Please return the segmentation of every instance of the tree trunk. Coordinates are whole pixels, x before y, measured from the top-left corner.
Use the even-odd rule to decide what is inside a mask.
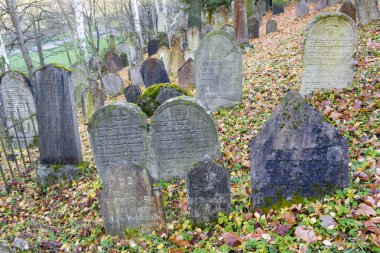
[[[137,2],[136,0],[131,0],[132,14],[133,12],[134,20],[135,30],[137,34],[140,41],[140,43],[141,49],[144,44],[144,40],[143,40],[141,27],[139,18],[139,14]]]
[[[83,17],[82,4],[81,0],[73,0],[75,15],[77,32],[77,36],[79,41],[81,57],[80,61],[86,66],[87,58],[86,39],[85,35]]]
[[[4,63],[4,71],[8,71],[9,69],[9,61],[6,50],[4,42],[2,38],[2,36],[0,33],[0,57],[3,59]]]
[[[41,31],[39,21],[34,20],[33,23],[33,28],[35,36],[37,49],[39,57],[40,65],[42,67],[44,67],[45,66],[43,53],[41,39]],[[38,23],[36,26],[36,22],[38,22]]]

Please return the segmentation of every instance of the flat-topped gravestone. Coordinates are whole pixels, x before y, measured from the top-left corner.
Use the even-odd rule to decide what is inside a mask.
[[[273,15],[278,15],[276,14],[284,13],[284,1],[282,0],[272,0],[272,11]]]
[[[137,103],[137,101],[140,96],[142,92],[140,87],[135,85],[129,85],[125,90],[125,95],[127,102],[132,103]]]
[[[290,200],[296,197],[319,197],[349,185],[348,147],[347,140],[339,135],[339,131],[331,125],[323,121],[323,116],[307,103],[299,93],[291,90],[260,131],[250,144],[251,175],[252,189],[252,198],[254,206],[270,207],[278,201],[280,205],[284,200]]]
[[[234,11],[234,22],[235,36],[235,40],[238,45],[246,44],[249,43],[247,20],[245,4],[245,0],[235,0]]]
[[[156,159],[156,167],[150,170],[152,174],[155,178],[162,179],[167,179],[175,177],[184,178],[193,164],[201,159],[204,155],[208,155],[214,159],[218,159],[220,156],[218,137],[216,129],[216,123],[211,113],[200,103],[196,100],[188,97],[177,97],[167,101],[156,110],[152,118],[151,127],[152,143]]]
[[[191,58],[190,58],[179,68],[178,73],[178,80],[179,86],[183,89],[194,89],[195,87],[195,63],[193,59]]]
[[[141,65],[136,65],[132,64],[129,68],[128,71],[128,75],[131,81],[131,85],[139,86],[144,84],[141,74]]]
[[[167,72],[170,71],[171,57],[171,50],[167,49],[169,48],[165,46],[161,46],[157,52],[157,58],[163,62],[165,67],[165,69]]]
[[[358,17],[360,25],[364,25],[372,21],[380,18],[380,16],[378,6],[378,1],[376,0],[355,0],[355,4]]]
[[[142,232],[149,232],[159,229],[161,224],[165,224],[165,215],[162,208],[161,195],[160,189],[152,189],[152,180],[147,170],[136,163],[122,161],[109,166],[103,185],[103,189],[100,198],[100,204],[106,233],[115,236],[123,237],[126,229],[137,228],[141,228]]]
[[[314,7],[314,11],[317,11],[327,7],[328,5],[328,4],[327,0],[316,0],[315,6]]]
[[[203,39],[201,44],[195,55],[196,59],[196,82],[197,92],[196,97],[203,102],[213,111],[223,107],[228,107],[233,106],[240,102],[242,97],[242,53],[232,37],[227,33],[220,31],[216,31],[209,34]]]
[[[170,73],[176,73],[181,65],[184,63],[183,47],[183,43],[182,38],[178,35],[174,34],[171,39],[170,61]]]
[[[143,166],[147,166],[148,144],[147,121],[147,116],[143,113],[139,107],[133,104],[126,103],[124,104],[115,104],[104,106],[94,113],[88,124],[88,130],[90,137],[90,141],[96,166],[101,179],[104,180],[107,168],[113,163],[124,160],[136,162]]]
[[[123,69],[122,59],[117,54],[110,50],[106,52],[103,59],[103,65],[105,69],[108,73],[116,73],[121,70]]]
[[[191,171],[187,174],[186,181],[190,218],[194,224],[202,224],[217,220],[218,218],[218,213],[221,212],[228,214],[230,210],[231,199],[230,180],[230,173],[221,166],[213,161],[210,157],[206,156],[190,170]]]
[[[21,120],[25,120],[22,124],[17,126],[15,131],[14,127],[9,129],[9,134],[16,140],[16,132],[20,138],[25,132],[25,137],[28,144],[32,142],[34,137],[39,134],[38,133],[37,125],[35,125],[36,129],[34,130],[33,121],[36,122],[35,118],[31,119],[32,115],[36,113],[36,108],[30,81],[27,77],[17,72],[6,72],[1,76],[0,87],[0,113],[8,127],[13,125],[12,117],[15,123]],[[26,143],[20,143],[23,148]],[[14,146],[18,146],[14,142]]]
[[[160,41],[156,39],[155,39],[148,41],[148,56],[152,56],[152,55],[156,54],[159,48]]]
[[[88,122],[92,116],[97,110],[103,106],[104,106],[104,95],[101,89],[94,85],[91,85],[86,88],[83,92],[81,97],[82,103],[82,115],[85,122]]]
[[[145,87],[149,87],[155,84],[162,83],[170,83],[170,80],[167,73],[165,69],[165,67],[162,61],[154,58],[149,58],[144,61],[140,71]]]
[[[260,24],[256,17],[253,16],[248,19],[248,30],[249,38],[258,38],[259,36]]]
[[[101,85],[105,92],[107,96],[111,96],[112,97],[117,95],[122,92],[123,88],[123,82],[120,76],[116,74],[112,73],[111,73],[102,77],[101,81]]]
[[[309,14],[309,2],[308,4],[305,0],[301,0],[298,4],[296,8],[295,16],[298,18],[299,17],[303,17]]]
[[[304,95],[309,95],[316,89],[324,89],[335,88],[339,89],[344,88],[352,84],[354,72],[354,55],[357,49],[358,34],[355,22],[345,14],[323,14],[319,15],[307,26],[304,47],[302,80],[300,92]]]
[[[350,1],[352,0],[345,0],[341,5],[339,9],[339,12],[345,14],[350,17],[355,21],[356,21],[356,9],[355,5]]]
[[[277,31],[277,22],[274,20],[269,20],[266,25],[266,34],[272,33]]]
[[[197,50],[201,42],[201,35],[200,28],[194,26],[189,28],[188,29],[186,33],[187,45],[194,53]]]

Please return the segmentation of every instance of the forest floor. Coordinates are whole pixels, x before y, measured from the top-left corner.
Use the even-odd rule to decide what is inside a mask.
[[[289,89],[299,89],[301,78],[304,28],[319,11],[298,20],[294,19],[295,5],[289,5],[284,14],[273,17],[278,23],[278,31],[267,36],[262,29],[260,38],[251,41],[255,48],[244,54],[244,89],[243,102],[232,109],[215,112],[223,157],[220,161],[231,173],[232,209],[229,215],[220,214],[218,221],[201,228],[190,225],[185,184],[184,179],[158,183],[163,190],[163,199],[167,222],[164,227],[151,234],[142,234],[135,230],[127,230],[125,240],[109,236],[105,233],[99,206],[100,181],[95,169],[87,134],[87,128],[80,119],[80,127],[84,160],[82,167],[85,175],[74,181],[53,185],[44,195],[37,186],[34,172],[25,173],[22,179],[13,181],[11,194],[1,193],[0,198],[0,244],[11,244],[16,236],[27,241],[31,252],[228,252],[380,252],[380,80],[380,24],[379,20],[360,28],[360,40],[355,63],[356,68],[353,86],[347,89],[315,92],[309,102],[348,139],[350,148],[350,188],[338,191],[317,201],[306,201],[302,204],[292,204],[284,208],[272,209],[266,212],[252,207],[249,197],[251,192],[250,181],[249,142],[255,136]],[[338,5],[328,7],[324,11],[337,11]],[[269,17],[265,16],[264,26]]]

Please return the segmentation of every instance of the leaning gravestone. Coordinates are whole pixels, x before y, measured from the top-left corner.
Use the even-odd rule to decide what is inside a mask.
[[[298,17],[303,17],[309,14],[309,2],[308,4],[305,0],[301,0],[298,4],[296,10],[295,15],[298,19]]]
[[[272,0],[272,11],[273,15],[278,15],[276,14],[284,13],[284,1],[282,0]]]
[[[144,62],[141,68],[141,75],[145,85],[147,88],[155,84],[162,83],[170,83],[170,80],[164,66],[163,62],[157,59],[153,58],[149,58],[144,61]]]
[[[144,85],[144,83],[142,79],[141,72],[141,65],[136,65],[132,64],[129,68],[128,71],[128,75],[131,81],[131,85],[140,86],[140,85]]]
[[[36,112],[36,108],[30,80],[25,76],[17,72],[6,72],[1,76],[0,87],[0,113],[8,127],[12,125],[12,117],[15,122],[21,120],[25,120],[21,125],[16,126],[16,132],[14,128],[9,129],[9,133],[16,141],[16,133],[21,138],[25,132],[27,144],[30,144],[35,136],[38,135],[35,123],[35,118],[31,118]],[[21,142],[21,147],[25,147],[25,143]]]
[[[178,73],[178,80],[179,86],[183,89],[194,89],[195,87],[195,63],[193,59],[191,58],[190,58],[179,68]]]
[[[190,170],[191,171],[187,174],[186,181],[190,219],[196,224],[202,224],[217,220],[218,218],[218,213],[221,212],[228,214],[230,210],[231,199],[230,180],[230,173],[221,166],[213,161],[210,157],[206,156]]]
[[[359,21],[360,25],[364,25],[372,21],[372,20],[376,20],[380,18],[380,16],[378,6],[378,1],[376,0],[355,0],[355,4]]]
[[[123,82],[120,76],[116,74],[111,73],[102,77],[101,81],[101,85],[105,92],[107,96],[112,96],[110,97],[116,96],[123,91]]]
[[[123,69],[122,59],[117,54],[112,51],[107,51],[104,56],[103,61],[103,65],[105,69],[108,73],[115,73]]]
[[[137,228],[141,228],[142,232],[149,232],[159,229],[161,224],[165,223],[165,215],[162,208],[161,196],[162,196],[160,189],[156,188],[152,189],[152,181],[151,177],[146,169],[135,163],[124,161],[110,165],[103,183],[103,188],[100,199],[101,210],[104,222],[105,229],[107,234],[123,237],[126,229]]]
[[[348,86],[352,84],[354,72],[354,55],[357,49],[358,34],[355,22],[350,18],[343,14],[320,14],[306,27],[306,35],[304,47],[302,80],[300,92],[304,95],[309,95],[316,89],[322,89],[335,88],[340,89]]]
[[[184,63],[183,46],[183,42],[181,37],[175,34],[174,34],[171,39],[170,61],[170,73],[176,73],[181,65]]]
[[[164,63],[165,69],[167,72],[170,71],[171,57],[171,50],[167,49],[169,48],[165,46],[161,46],[157,52],[157,59],[161,60]]]
[[[148,56],[152,56],[152,55],[156,54],[159,48],[160,41],[156,39],[154,39],[148,42]]]
[[[249,38],[258,38],[259,36],[260,24],[258,20],[253,16],[248,19],[248,30]]]
[[[39,132],[39,146],[41,167],[40,165],[37,170],[37,180],[41,186],[48,185],[63,178],[72,178],[79,174],[79,169],[72,166],[78,164],[82,161],[82,157],[75,103],[73,82],[71,77],[71,73],[67,70],[56,67],[52,65],[48,65],[35,72],[36,88],[36,99],[37,117]],[[64,164],[58,169],[51,167],[51,165]]]
[[[305,101],[299,93],[291,90],[263,127],[256,137],[251,142],[250,147],[252,194],[253,203],[256,207],[260,206],[269,207],[276,203],[296,197],[319,197],[334,192],[336,188],[342,188],[348,185],[349,170],[348,161],[349,156],[347,140],[339,135],[339,131],[331,125],[323,121],[323,116]]]
[[[316,0],[316,3],[314,7],[314,11],[317,11],[327,7],[328,3],[327,0]]]
[[[272,33],[277,31],[277,22],[274,20],[269,20],[266,25],[266,34]]]
[[[134,103],[136,104],[138,99],[140,96],[142,92],[140,87],[135,85],[130,85],[125,89],[125,93],[126,101],[130,103]]]
[[[214,111],[222,107],[228,107],[233,106],[240,102],[242,97],[242,54],[239,48],[229,34],[221,31],[216,31],[206,35],[196,53],[195,59],[196,65],[196,75],[197,99],[203,101],[213,111]]]
[[[341,5],[339,9],[339,12],[345,14],[350,17],[355,21],[356,21],[356,10],[355,5],[350,1],[352,0],[345,0]]]
[[[96,86],[94,85],[89,85],[83,92],[81,96],[82,106],[82,115],[85,122],[88,122],[92,116],[97,110],[103,106],[104,106],[104,95],[102,91]]]

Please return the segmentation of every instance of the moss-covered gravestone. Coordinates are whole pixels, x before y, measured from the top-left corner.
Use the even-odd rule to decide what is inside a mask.
[[[104,95],[102,91],[96,86],[95,85],[91,85],[86,88],[83,92],[81,97],[82,105],[82,115],[85,122],[88,122],[89,120],[96,111],[103,106],[104,106]]]
[[[339,134],[338,130],[328,123],[324,122],[321,114],[308,104],[299,93],[291,90],[273,114],[250,144],[252,199],[254,206],[269,207],[276,205],[280,206],[285,204],[289,201],[298,201],[304,197],[319,197],[332,192],[336,189],[340,189],[348,186],[349,169],[348,162],[349,157],[347,140]]]

